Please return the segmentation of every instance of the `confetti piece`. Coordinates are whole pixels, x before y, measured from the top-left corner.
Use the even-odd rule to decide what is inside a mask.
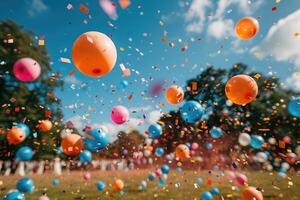
[[[126,7],[130,6],[131,2],[130,0],[119,0],[120,7],[123,9],[128,8]]]
[[[71,60],[70,59],[61,57],[60,60],[61,62],[70,64],[71,62]]]
[[[103,10],[111,19],[116,20],[118,17],[116,12],[116,8],[113,3],[109,0],[99,0],[99,4],[100,6]]]
[[[89,12],[89,8],[81,4],[79,6],[79,10],[85,14],[88,14]]]
[[[70,10],[73,8],[72,4],[69,3],[67,6],[67,9]]]

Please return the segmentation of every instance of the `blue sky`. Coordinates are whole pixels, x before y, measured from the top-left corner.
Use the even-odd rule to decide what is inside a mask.
[[[141,123],[144,113],[147,117],[151,112],[155,117],[159,110],[167,112],[178,107],[167,104],[163,94],[160,98],[151,99],[147,93],[149,87],[156,81],[166,81],[165,87],[175,83],[183,87],[186,80],[195,76],[209,64],[227,69],[237,62],[244,62],[256,70],[266,74],[272,74],[281,78],[284,85],[300,90],[300,77],[298,72],[300,65],[300,37],[293,36],[296,31],[300,32],[300,0],[283,0],[279,1],[263,0],[193,0],[187,1],[163,0],[132,0],[132,4],[125,10],[117,6],[118,19],[113,20],[100,8],[98,0],[23,0],[1,1],[0,19],[12,19],[24,26],[25,29],[35,32],[38,37],[45,35],[45,42],[52,60],[53,71],[59,71],[63,76],[66,82],[64,91],[57,91],[58,96],[62,99],[63,109],[66,121],[71,120],[79,128],[85,125],[99,126],[103,124],[108,127],[113,139],[117,130],[126,130],[137,126],[142,132],[148,126],[148,122]],[[72,69],[76,69],[73,65],[60,62],[60,57],[71,58],[70,52],[73,43],[78,36],[86,31],[97,31],[110,35],[118,50],[118,56],[117,63],[112,72],[103,77],[95,79],[82,75],[77,69],[73,76],[67,75]],[[241,41],[236,38],[233,31],[234,24],[241,18],[246,16],[260,17],[260,30],[257,36],[249,41]],[[111,125],[110,112],[114,105],[123,105],[136,112],[131,113],[131,119],[126,125],[120,126]],[[119,64],[122,63],[131,70],[131,77],[123,77]],[[91,9],[89,14],[82,13],[78,8],[80,3]],[[120,89],[120,82],[124,80],[129,81],[129,86],[125,89]],[[180,50],[187,42],[188,48],[184,53]],[[158,107],[157,102],[166,103],[166,107]],[[167,44],[160,41],[164,36],[168,39]],[[172,48],[168,46],[169,41],[176,45]],[[73,8],[68,11],[67,4],[72,4]],[[127,99],[128,95],[133,95],[132,101]],[[274,6],[278,7],[276,11],[271,11]],[[120,48],[124,48],[124,52],[120,52]],[[145,91],[145,96],[140,95]]]

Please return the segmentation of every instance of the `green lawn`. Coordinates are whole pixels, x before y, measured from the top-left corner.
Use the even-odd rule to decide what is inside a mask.
[[[52,185],[53,175],[49,174],[41,176],[31,176],[35,182],[36,189],[33,194],[26,194],[26,200],[37,200],[40,195],[44,192],[53,200],[89,199],[92,200],[99,199],[103,200],[108,199],[114,200],[118,199],[127,200],[131,200],[135,199],[142,200],[150,200],[154,199],[165,200],[195,200],[200,198],[202,192],[211,188],[206,183],[207,178],[212,180],[212,185],[219,188],[224,199],[240,199],[242,188],[231,183],[219,172],[208,174],[208,171],[192,171],[190,170],[179,173],[172,171],[169,175],[166,186],[161,188],[156,188],[157,179],[153,182],[148,182],[148,188],[142,191],[138,189],[138,185],[142,180],[146,180],[150,170],[136,170],[127,172],[110,172],[96,171],[92,172],[92,178],[88,181],[84,181],[83,176],[83,172],[78,172],[66,173],[62,176],[58,177],[61,183],[56,187]],[[300,199],[300,175],[295,174],[289,178],[283,179],[278,178],[276,174],[272,174],[265,172],[247,172],[249,184],[263,189],[265,199],[276,199],[293,200]],[[1,183],[1,189],[0,194],[1,200],[7,191],[15,187],[16,182],[20,177],[14,176],[9,177],[0,177]],[[112,190],[111,185],[116,178],[122,179],[125,183],[124,194],[123,196]],[[106,184],[106,188],[103,192],[96,189],[96,181],[103,180]],[[196,188],[194,184],[199,176],[205,181],[200,187]],[[180,185],[178,188],[174,185]]]

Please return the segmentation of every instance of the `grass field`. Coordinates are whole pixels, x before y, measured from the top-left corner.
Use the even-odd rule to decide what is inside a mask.
[[[157,179],[153,182],[148,182],[148,188],[142,191],[137,188],[141,181],[147,179],[149,170],[132,170],[134,171],[124,172],[120,171],[116,172],[108,171],[110,172],[97,171],[91,172],[92,178],[88,181],[82,179],[84,172],[76,172],[66,173],[59,177],[60,182],[58,186],[52,186],[52,180],[56,177],[51,174],[46,174],[42,176],[35,175],[31,176],[34,179],[36,188],[33,194],[26,194],[26,200],[36,200],[45,192],[51,200],[61,200],[84,199],[94,200],[99,199],[104,200],[108,199],[113,200],[119,199],[126,200],[150,200],[154,199],[165,200],[199,200],[202,192],[208,190],[213,186],[219,188],[224,199],[240,199],[240,195],[243,188],[229,182],[222,174],[222,172],[214,172],[210,174],[206,171],[192,171],[190,170],[179,173],[171,170],[165,187],[157,188]],[[300,176],[295,174],[290,178],[282,179],[278,178],[277,174],[272,174],[265,172],[245,172],[249,180],[249,184],[263,189],[264,199],[276,199],[293,200],[300,199]],[[1,183],[0,196],[2,200],[6,192],[15,187],[16,182],[20,177],[14,176],[9,177],[0,177]],[[122,179],[125,183],[124,194],[113,191],[111,185],[116,178]],[[106,187],[104,191],[97,191],[96,184],[100,179],[106,183]],[[196,180],[200,176],[205,182],[199,187],[195,187]],[[207,179],[212,179],[212,185],[205,184]]]

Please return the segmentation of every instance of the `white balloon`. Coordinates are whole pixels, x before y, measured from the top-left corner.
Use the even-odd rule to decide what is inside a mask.
[[[272,137],[271,136],[268,140],[269,144],[274,145],[276,144],[276,139]]]
[[[281,167],[287,170],[289,170],[290,166],[287,162],[283,162],[281,165]]]
[[[257,161],[261,163],[262,163],[266,162],[268,158],[266,154],[263,152],[258,152],[256,155]]]
[[[246,146],[250,144],[251,138],[249,134],[245,133],[241,133],[239,136],[238,141],[241,146]]]

